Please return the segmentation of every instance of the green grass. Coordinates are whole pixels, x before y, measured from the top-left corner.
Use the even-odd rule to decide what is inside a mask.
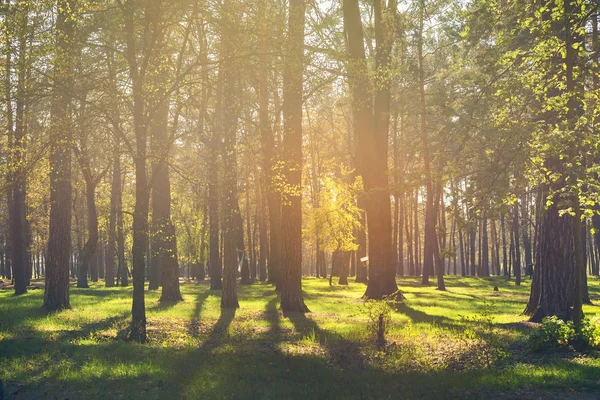
[[[47,315],[41,309],[43,290],[32,290],[26,295],[15,297],[7,290],[0,291],[0,372],[8,399],[214,399],[265,399],[432,398],[599,398],[600,362],[595,354],[579,355],[567,352],[547,355],[529,353],[523,344],[529,326],[518,323],[526,319],[521,313],[528,298],[529,280],[519,288],[501,278],[484,279],[447,277],[448,292],[439,292],[432,286],[422,287],[416,277],[398,280],[407,299],[393,310],[387,348],[378,350],[366,328],[367,319],[361,298],[366,286],[360,284],[329,287],[327,280],[312,278],[304,279],[305,300],[312,313],[283,315],[278,309],[278,301],[273,286],[262,283],[239,287],[240,310],[220,312],[220,292],[211,292],[207,283],[182,285],[184,303],[158,304],[159,292],[146,292],[149,343],[141,345],[125,341],[131,303],[131,288],[105,288],[100,284],[92,284],[90,289],[71,289],[72,310]],[[593,299],[600,299],[600,286],[597,278],[590,278],[590,292]],[[585,306],[586,315],[596,315],[600,307]],[[494,326],[486,326],[485,321],[491,311]],[[499,286],[499,293],[492,290],[494,284]]]

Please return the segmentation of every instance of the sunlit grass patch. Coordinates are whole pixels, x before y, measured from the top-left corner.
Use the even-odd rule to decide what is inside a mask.
[[[528,355],[522,343],[530,326],[522,323],[526,318],[522,313],[529,294],[528,281],[518,288],[504,278],[475,278],[447,277],[448,292],[437,291],[434,286],[421,286],[419,278],[402,278],[397,281],[407,300],[392,306],[391,321],[384,346],[377,346],[372,332],[367,329],[368,319],[363,310],[365,285],[352,282],[347,286],[329,285],[328,280],[313,278],[303,280],[306,302],[312,312],[304,315],[282,313],[274,286],[264,283],[238,286],[240,309],[220,310],[220,291],[210,291],[208,282],[183,284],[181,288],[184,302],[159,303],[160,291],[146,292],[149,343],[141,345],[125,341],[131,310],[131,288],[104,288],[101,283],[93,283],[89,289],[73,289],[71,293],[72,309],[50,314],[41,311],[43,292],[39,290],[17,298],[7,291],[0,291],[0,374],[9,392],[18,392],[18,399],[61,398],[109,398],[109,392],[126,392],[131,399],[175,398],[394,398],[401,392],[407,398],[452,398],[458,394],[523,390],[536,391],[551,387],[562,390],[573,386],[595,391],[600,374],[600,363],[594,355]],[[590,278],[590,293],[596,297],[600,292],[597,278]],[[594,315],[600,307],[585,305],[585,313]]]

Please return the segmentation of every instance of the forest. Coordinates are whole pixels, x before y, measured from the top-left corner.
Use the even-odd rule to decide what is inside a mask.
[[[0,0],[0,399],[196,399],[201,398],[296,399],[456,399],[594,399],[600,397],[600,127],[600,2],[591,0]]]

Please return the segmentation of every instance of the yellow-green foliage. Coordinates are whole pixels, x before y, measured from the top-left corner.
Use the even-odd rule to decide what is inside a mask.
[[[324,249],[329,251],[340,250],[349,251],[356,250],[355,235],[356,230],[362,229],[359,218],[362,211],[356,204],[356,199],[362,188],[362,178],[352,176],[352,171],[342,168],[342,178],[328,177],[323,180],[324,188],[321,194],[319,207],[310,210],[308,220],[304,231],[305,237],[310,238],[316,233]]]

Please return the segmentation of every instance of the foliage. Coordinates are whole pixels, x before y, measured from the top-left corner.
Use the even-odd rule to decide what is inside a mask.
[[[587,349],[596,349],[600,348],[600,320],[598,317],[582,319],[581,325],[577,326],[571,321],[564,321],[555,316],[544,318],[540,326],[534,331],[530,335],[527,342],[530,349],[537,352],[541,351],[550,350],[573,348],[582,350]]]
[[[479,313],[469,316],[461,316],[464,322],[473,326],[464,331],[463,337],[467,340],[474,340],[478,342],[475,348],[476,357],[480,364],[486,368],[490,368],[493,363],[503,360],[507,357],[506,349],[501,337],[498,333],[494,320],[496,315],[498,315],[498,307],[496,303],[483,298],[483,302],[479,307]]]
[[[378,345],[383,345],[386,341],[386,335],[390,330],[392,322],[392,317],[391,319],[393,300],[386,298],[381,300],[367,299],[362,307],[362,312],[368,317],[367,325],[367,329],[372,336],[375,337]]]
[[[362,211],[357,205],[356,200],[358,194],[362,189],[362,179],[354,176],[352,171],[342,167],[342,178],[330,177],[325,178],[323,184],[324,188],[321,193],[319,206],[309,211],[308,222],[304,232],[305,236],[311,236],[316,232],[324,248],[330,251],[338,250],[347,251],[356,250],[355,233],[358,229],[363,229],[360,222],[360,215]]]

